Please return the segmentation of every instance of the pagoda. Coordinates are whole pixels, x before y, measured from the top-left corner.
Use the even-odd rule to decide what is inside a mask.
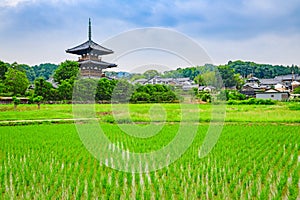
[[[72,48],[66,50],[67,53],[75,54],[80,56],[78,61],[80,69],[80,73],[81,77],[86,78],[99,78],[104,77],[104,75],[102,71],[103,70],[107,68],[117,67],[117,65],[115,64],[110,63],[102,61],[101,56],[114,53],[113,52],[113,51],[102,46],[92,41],[91,36],[91,21],[89,18],[88,40],[88,41],[84,42],[84,43]]]

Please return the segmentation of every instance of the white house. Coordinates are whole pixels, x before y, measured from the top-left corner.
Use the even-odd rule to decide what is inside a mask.
[[[277,90],[281,92],[283,92],[287,90],[286,86],[284,84],[278,83],[274,86],[275,90]]]
[[[277,90],[273,89],[269,89],[271,90],[268,90],[264,92],[257,93],[256,96],[257,99],[269,99],[281,101],[283,100],[287,100],[289,97],[289,93],[287,92],[281,92]]]

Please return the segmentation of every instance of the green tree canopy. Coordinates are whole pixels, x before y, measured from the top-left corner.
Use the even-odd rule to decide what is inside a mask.
[[[112,96],[113,91],[117,83],[117,80],[110,80],[106,78],[101,78],[98,82],[97,84],[96,99],[102,101],[110,101]]]
[[[20,64],[19,67],[23,70],[21,71],[25,71],[27,77],[30,82],[34,82],[34,81],[36,77],[35,73],[33,68],[29,66],[24,64]]]
[[[3,61],[0,61],[0,79],[4,80],[5,78],[5,73],[7,72],[9,65],[8,63],[4,63]]]
[[[113,91],[112,98],[113,101],[122,102],[127,102],[129,101],[134,89],[132,84],[130,84],[127,80],[121,79],[119,79]]]
[[[25,72],[23,72],[13,68],[9,68],[7,72],[5,74],[5,80],[4,82],[6,89],[7,92],[11,92],[14,95],[24,95],[29,85],[29,80],[28,80],[26,75]]]
[[[78,101],[95,101],[95,97],[97,86],[97,80],[88,78],[84,79],[80,79],[75,81],[74,86],[74,92],[72,98],[73,96],[73,100]]]
[[[139,101],[150,102],[154,102],[158,103],[163,102],[172,102],[176,100],[178,100],[178,98],[174,92],[173,92],[171,87],[167,85],[162,84],[158,84],[152,85],[153,84],[149,84],[145,85],[137,85],[135,90],[131,97],[131,102],[133,102],[135,103]]]
[[[40,109],[40,105],[43,99],[43,97],[41,96],[37,96],[33,98],[33,102],[34,102],[38,105],[38,109]]]
[[[220,65],[219,67],[218,65],[218,70],[221,76],[223,83],[225,87],[232,87],[237,85],[237,80],[235,78],[235,74],[234,70],[229,67],[230,66],[224,65]]]
[[[60,101],[61,100],[70,100],[72,99],[73,87],[72,82],[71,84],[69,80],[63,80],[57,89]]]
[[[32,69],[34,70],[35,76],[36,78],[41,77],[42,77],[46,80],[47,80],[53,75],[55,71],[58,67],[57,65],[49,63],[44,63],[42,64],[33,66]]]
[[[78,62],[66,60],[66,61],[61,63],[55,72],[54,76],[54,80],[59,83],[62,83],[63,80],[71,79],[75,79],[77,77],[79,70],[79,66]]]
[[[43,78],[37,78],[34,82],[34,95],[37,96],[42,96],[44,100],[52,100],[53,96],[52,92],[51,94],[53,88],[52,84],[48,82]]]
[[[198,74],[200,75],[198,75],[194,78],[194,82],[197,84],[199,85],[197,86],[205,85],[205,82],[202,75]]]
[[[296,87],[293,91],[294,94],[300,94],[300,86]]]
[[[148,79],[155,78],[153,77],[158,76],[161,74],[156,70],[148,70],[143,73],[144,77],[146,77]]]
[[[278,65],[264,64],[259,64],[252,62],[246,62],[239,60],[233,62],[229,61],[227,65],[228,66],[236,72],[234,73],[238,73],[241,75],[245,78],[250,76],[254,76],[258,78],[274,78],[275,76],[291,74],[292,72],[296,74],[300,74],[300,69],[299,67],[295,65],[289,66]]]

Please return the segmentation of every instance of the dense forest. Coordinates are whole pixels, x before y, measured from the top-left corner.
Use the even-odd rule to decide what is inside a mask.
[[[80,85],[84,88],[86,84],[97,84],[95,96],[97,101],[109,101],[112,97],[113,91],[116,86],[127,89],[131,96],[125,97],[132,102],[137,102],[141,101],[148,102],[158,102],[177,101],[178,99],[175,94],[174,90],[171,86],[153,85],[132,85],[131,82],[137,79],[144,78],[148,79],[158,76],[168,78],[189,78],[199,85],[215,85],[215,77],[218,73],[222,79],[224,85],[228,88],[235,88],[239,89],[243,84],[245,78],[252,76],[260,78],[273,78],[279,75],[284,75],[294,73],[299,75],[299,67],[294,65],[290,66],[259,64],[252,62],[234,61],[230,61],[225,65],[216,66],[209,64],[203,66],[199,66],[187,68],[179,68],[175,70],[168,71],[161,73],[155,70],[149,70],[141,74],[132,74],[125,72],[107,72],[108,77],[117,77],[117,79],[87,80],[80,82],[76,78],[79,71],[78,62],[66,60],[58,65],[47,63],[33,66],[29,66],[24,64],[13,63],[11,64],[0,61],[0,96],[26,96],[32,99],[39,97],[46,101],[67,101],[72,100],[72,93],[75,84]],[[118,91],[113,92],[117,95]],[[118,94],[121,95],[121,90]],[[50,77],[52,81],[49,81]]]
[[[37,78],[41,77],[47,80],[54,74],[54,72],[58,67],[58,65],[47,63],[42,64],[33,66],[31,66],[24,64],[19,64],[15,62],[11,64],[0,61],[0,78],[4,79],[3,78],[4,76],[6,71],[10,68],[19,69],[17,70],[25,72],[28,79],[31,83]]]
[[[252,75],[258,78],[265,78],[265,79],[269,78],[273,78],[276,76],[285,75],[294,73],[296,74],[300,74],[300,70],[298,66],[294,65],[288,66],[278,65],[262,64],[258,64],[253,62],[233,61],[235,62],[229,61],[227,65],[237,73],[238,73],[245,78],[249,76],[250,75]]]

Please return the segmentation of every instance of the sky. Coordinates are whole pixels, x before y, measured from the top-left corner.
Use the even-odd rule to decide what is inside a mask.
[[[87,41],[88,18],[92,18],[92,39],[99,44],[111,45],[106,48],[119,48],[113,45],[112,40],[117,37],[130,31],[154,27],[169,30],[188,38],[199,45],[207,54],[212,64],[225,64],[230,60],[242,60],[263,63],[290,65],[295,64],[300,66],[300,0],[184,0],[180,1],[176,0],[143,0],[139,1],[121,0],[104,1],[100,0],[0,0],[0,60],[11,63],[16,62],[31,65],[35,65],[48,62],[58,64],[66,59],[77,60],[77,56],[66,54],[65,50]],[[186,64],[171,57],[173,56],[145,51],[114,60],[121,70],[128,69],[134,65],[143,66],[155,63],[159,66],[164,65],[174,69]],[[155,44],[159,44],[164,38],[154,36],[146,38]],[[178,47],[180,42],[176,41],[176,37],[170,37]],[[123,45],[130,45],[130,42],[122,41]],[[162,61],[159,57],[164,58],[166,62]],[[169,47],[172,52],[173,47]],[[199,65],[204,63],[194,63]]]

